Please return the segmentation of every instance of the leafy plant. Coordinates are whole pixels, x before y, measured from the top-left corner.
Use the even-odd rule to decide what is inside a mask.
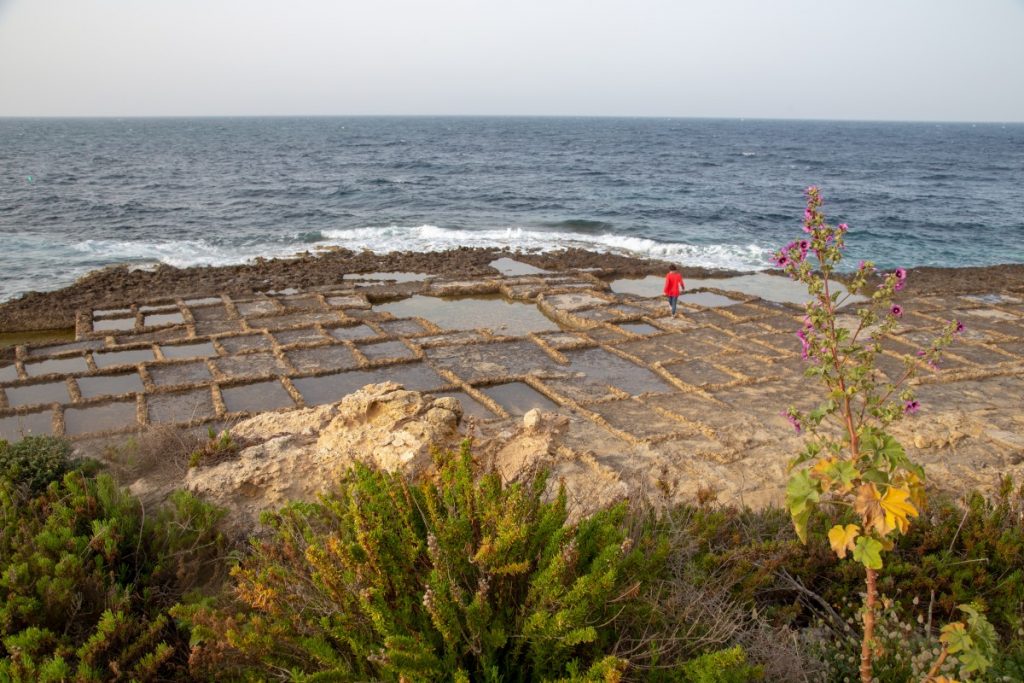
[[[173,658],[183,656],[185,642],[165,611],[209,571],[209,561],[219,556],[221,540],[214,527],[221,513],[183,492],[175,494],[166,508],[148,518],[137,500],[104,475],[94,478],[70,471],[60,481],[52,482],[40,496],[30,496],[9,481],[0,481],[0,650],[0,680],[79,681],[148,680],[169,675],[177,669]]]
[[[18,485],[25,487],[30,494],[39,494],[53,481],[57,481],[72,468],[69,458],[72,449],[70,443],[63,439],[47,436],[28,436],[13,444],[0,439],[0,476]]]
[[[628,608],[650,566],[658,558],[657,545],[636,547],[623,529],[624,505],[607,510],[569,526],[564,493],[544,503],[545,476],[505,486],[493,472],[476,479],[467,441],[459,453],[436,455],[436,478],[412,485],[401,476],[358,465],[343,476],[336,490],[316,504],[296,503],[264,518],[269,537],[253,543],[252,552],[234,571],[234,604],[180,608],[174,613],[193,625],[193,675],[227,672],[248,679],[321,677],[333,680],[436,681],[619,680],[627,661],[610,655],[617,617]]]
[[[876,269],[870,262],[861,262],[844,295],[835,287],[832,277],[842,259],[847,225],[831,226],[825,222],[819,189],[810,187],[804,221],[805,239],[794,241],[776,254],[776,263],[794,279],[806,284],[810,295],[803,327],[797,332],[804,358],[810,362],[806,375],[818,377],[827,390],[826,399],[817,409],[805,414],[791,407],[785,415],[798,432],[806,427],[810,437],[803,452],[793,460],[785,498],[797,535],[806,543],[810,514],[824,501],[854,512],[856,523],[834,524],[828,532],[830,545],[840,559],[849,555],[866,569],[860,675],[863,682],[871,681],[878,572],[883,566],[883,552],[894,548],[894,538],[905,533],[924,505],[924,470],[909,459],[900,443],[885,431],[888,425],[921,407],[906,383],[924,363],[934,366],[942,350],[964,326],[954,321],[918,358],[907,357],[903,375],[890,381],[880,380],[874,364],[883,342],[904,314],[901,306],[893,302],[895,293],[903,288],[908,274],[902,269],[883,275],[881,283],[870,293],[868,284]],[[951,624],[942,658],[952,655],[982,665],[988,644],[984,639],[960,638],[958,629],[981,629],[968,623]],[[857,311],[857,323],[852,330],[837,323],[837,312],[850,296],[867,293],[869,302]],[[984,620],[976,611],[972,619]]]
[[[189,459],[189,467],[198,467],[202,465],[208,465],[236,454],[241,450],[241,445],[235,441],[229,431],[225,429],[219,435],[211,425],[207,430],[208,437],[205,443],[190,454]]]

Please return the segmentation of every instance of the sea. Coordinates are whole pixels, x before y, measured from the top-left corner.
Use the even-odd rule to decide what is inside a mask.
[[[682,266],[754,271],[767,269],[772,251],[799,235],[806,186],[821,186],[829,221],[849,223],[848,264],[869,258],[882,266],[976,266],[1024,262],[1024,124],[905,123],[659,118],[380,117],[313,117],[305,118],[202,118],[0,119],[0,302],[30,290],[54,290],[94,269],[118,263],[133,267],[222,265],[334,246],[378,252],[445,250],[460,247],[502,247],[529,252],[573,247],[675,261]]]

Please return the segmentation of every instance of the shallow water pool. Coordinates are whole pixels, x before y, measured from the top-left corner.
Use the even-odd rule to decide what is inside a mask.
[[[548,318],[534,304],[511,301],[499,296],[456,298],[443,298],[418,295],[402,300],[374,306],[375,310],[388,312],[400,318],[417,317],[425,319],[444,329],[465,330],[487,328],[498,334],[523,335],[532,332],[552,331],[560,329],[556,323]]]

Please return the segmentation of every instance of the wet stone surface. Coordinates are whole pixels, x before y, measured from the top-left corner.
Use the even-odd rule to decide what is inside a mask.
[[[186,391],[152,395],[147,398],[148,421],[155,423],[188,423],[213,418],[216,414],[209,389],[195,389]]]
[[[219,344],[225,349],[228,354],[237,354],[249,351],[268,350],[272,349],[272,342],[266,335],[260,334],[223,337],[218,339]]]
[[[343,345],[332,345],[306,349],[299,349],[288,351],[286,355],[290,363],[301,372],[310,371],[350,369],[357,367],[359,363],[349,348]]]
[[[206,361],[200,361],[182,362],[148,366],[148,372],[155,385],[162,386],[188,385],[208,382],[213,378],[206,363]]]
[[[213,357],[217,355],[216,351],[212,343],[206,342],[199,343],[172,345],[161,345],[160,349],[165,358],[170,359],[201,358]]]
[[[259,352],[250,354],[218,358],[211,361],[220,373],[230,378],[236,378],[259,377],[286,373],[287,369],[282,361],[272,354]]]

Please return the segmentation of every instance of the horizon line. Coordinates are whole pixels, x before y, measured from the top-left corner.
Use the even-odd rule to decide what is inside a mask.
[[[789,122],[852,123],[956,124],[1009,125],[1023,125],[1024,120],[919,119],[792,117],[748,116],[697,116],[636,114],[632,115],[610,114],[435,114],[431,113],[409,114],[374,114],[127,114],[123,115],[113,114],[46,114],[40,115],[0,114],[0,120],[7,119],[121,120],[128,119],[252,119],[371,118],[425,118],[530,119],[643,119]]]

